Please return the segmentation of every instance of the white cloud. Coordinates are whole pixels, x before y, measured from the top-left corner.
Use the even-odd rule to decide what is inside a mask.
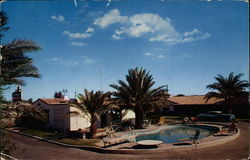
[[[153,35],[160,35],[164,33],[165,35],[172,36],[177,36],[178,34],[175,30],[171,23],[170,19],[167,18],[165,19],[156,14],[146,13],[142,14],[139,14],[133,15],[130,19],[131,26],[129,27],[127,33],[132,36],[137,37],[145,33],[153,33]]]
[[[50,59],[50,61],[57,61],[61,60],[57,57],[53,57],[55,58]]]
[[[81,58],[77,60],[65,59],[60,58],[56,57],[54,57],[50,59],[48,59],[48,61],[62,65],[66,66],[71,67],[77,66],[81,64],[94,64],[100,61],[97,60],[92,58],[87,57],[89,56],[83,55],[85,56],[81,56]]]
[[[124,38],[117,36],[119,35],[113,34],[112,37],[113,39],[118,40],[122,39]]]
[[[193,30],[189,32],[179,33],[175,28],[168,17],[163,18],[157,14],[149,13],[135,14],[131,16],[121,16],[119,9],[112,9],[103,16],[96,19],[93,24],[98,26],[104,29],[105,28],[112,24],[116,24],[120,25],[120,29],[115,29],[114,34],[113,32],[112,38],[117,40],[121,39],[125,36],[136,38],[144,36],[150,41],[153,42],[157,41],[162,42],[169,44],[184,43],[202,40],[206,39],[210,37],[210,33],[203,32],[197,29],[193,29]]]
[[[61,34],[66,35],[70,38],[73,39],[79,38],[77,39],[83,39],[88,38],[92,36],[92,34],[86,33],[72,33],[66,30]]]
[[[80,64],[76,61],[70,60],[65,60],[61,58],[55,57],[48,60],[49,61],[61,64],[61,65],[70,66],[76,66]]]
[[[65,20],[64,16],[60,15],[56,15],[58,16],[54,15],[50,17],[52,19],[59,22],[64,22]]]
[[[94,63],[94,60],[89,58],[85,58],[84,61],[85,65],[86,64]]]
[[[155,55],[155,54],[148,52],[147,52],[143,55],[147,56],[151,56]]]
[[[164,58],[166,56],[162,55],[158,55],[157,58]]]
[[[187,58],[192,58],[193,56],[193,54],[185,53],[181,55],[177,58],[182,58],[180,59]]]
[[[111,10],[102,17],[99,18],[95,20],[94,24],[99,26],[103,28],[104,28],[110,25],[110,24],[119,23],[124,23],[126,22],[128,17],[126,16],[120,16],[120,13],[118,9],[113,9]]]
[[[78,47],[82,47],[87,46],[87,44],[82,42],[73,42],[69,43],[70,45]]]
[[[186,32],[183,34],[185,37],[194,35],[200,32],[198,29],[194,29],[190,32]]]
[[[149,57],[151,57],[154,61],[156,59],[160,59],[165,58],[165,56],[161,54],[156,54],[149,52],[147,52],[143,55]]]
[[[86,31],[86,33],[90,33],[94,32],[94,28],[90,27],[88,27]]]
[[[83,57],[82,55],[83,61],[83,63],[86,64],[92,64],[97,62],[99,61],[94,59],[87,57],[89,56],[84,55]]]

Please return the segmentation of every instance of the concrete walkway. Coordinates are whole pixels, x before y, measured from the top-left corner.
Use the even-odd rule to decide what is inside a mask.
[[[184,151],[174,151],[162,153],[142,154],[137,155],[135,154],[104,154],[87,151],[79,149],[69,148],[64,147],[49,143],[41,141],[14,133],[10,133],[10,137],[16,145],[17,149],[11,152],[11,155],[19,159],[82,159],[86,160],[91,159],[101,160],[116,159],[246,159],[249,155],[249,123],[245,123],[241,122],[239,125],[241,134],[236,140],[229,142],[225,144],[207,148],[194,150]]]

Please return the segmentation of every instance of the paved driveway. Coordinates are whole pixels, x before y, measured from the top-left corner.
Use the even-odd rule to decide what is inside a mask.
[[[130,154],[123,155],[125,154],[104,154],[72,148],[63,147],[58,145],[53,144],[41,141],[14,133],[10,133],[10,137],[16,145],[17,149],[11,152],[11,155],[19,159],[73,159],[96,160],[124,159],[246,159],[249,155],[249,123],[243,123],[243,122],[239,124],[241,134],[239,138],[231,142],[213,147],[182,152],[170,152],[154,154],[144,154],[136,155]]]

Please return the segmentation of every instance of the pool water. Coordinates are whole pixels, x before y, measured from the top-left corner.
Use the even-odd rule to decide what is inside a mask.
[[[219,130],[215,127],[206,126],[196,125],[175,125],[177,126],[172,126],[158,131],[153,133],[141,133],[136,139],[136,141],[145,140],[160,140],[164,142],[165,143],[172,143],[181,142],[181,141],[177,139],[189,138],[195,135],[196,130],[200,130],[200,134],[199,139],[206,137],[217,132]]]

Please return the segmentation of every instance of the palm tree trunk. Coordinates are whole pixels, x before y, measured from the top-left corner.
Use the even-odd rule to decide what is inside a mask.
[[[231,114],[232,112],[231,99],[229,97],[228,102],[228,113]]]
[[[139,111],[135,111],[135,129],[142,129],[142,123],[143,113]]]
[[[96,120],[95,115],[91,115],[91,120],[90,133],[90,138],[95,138],[96,136],[97,128],[96,124]]]

